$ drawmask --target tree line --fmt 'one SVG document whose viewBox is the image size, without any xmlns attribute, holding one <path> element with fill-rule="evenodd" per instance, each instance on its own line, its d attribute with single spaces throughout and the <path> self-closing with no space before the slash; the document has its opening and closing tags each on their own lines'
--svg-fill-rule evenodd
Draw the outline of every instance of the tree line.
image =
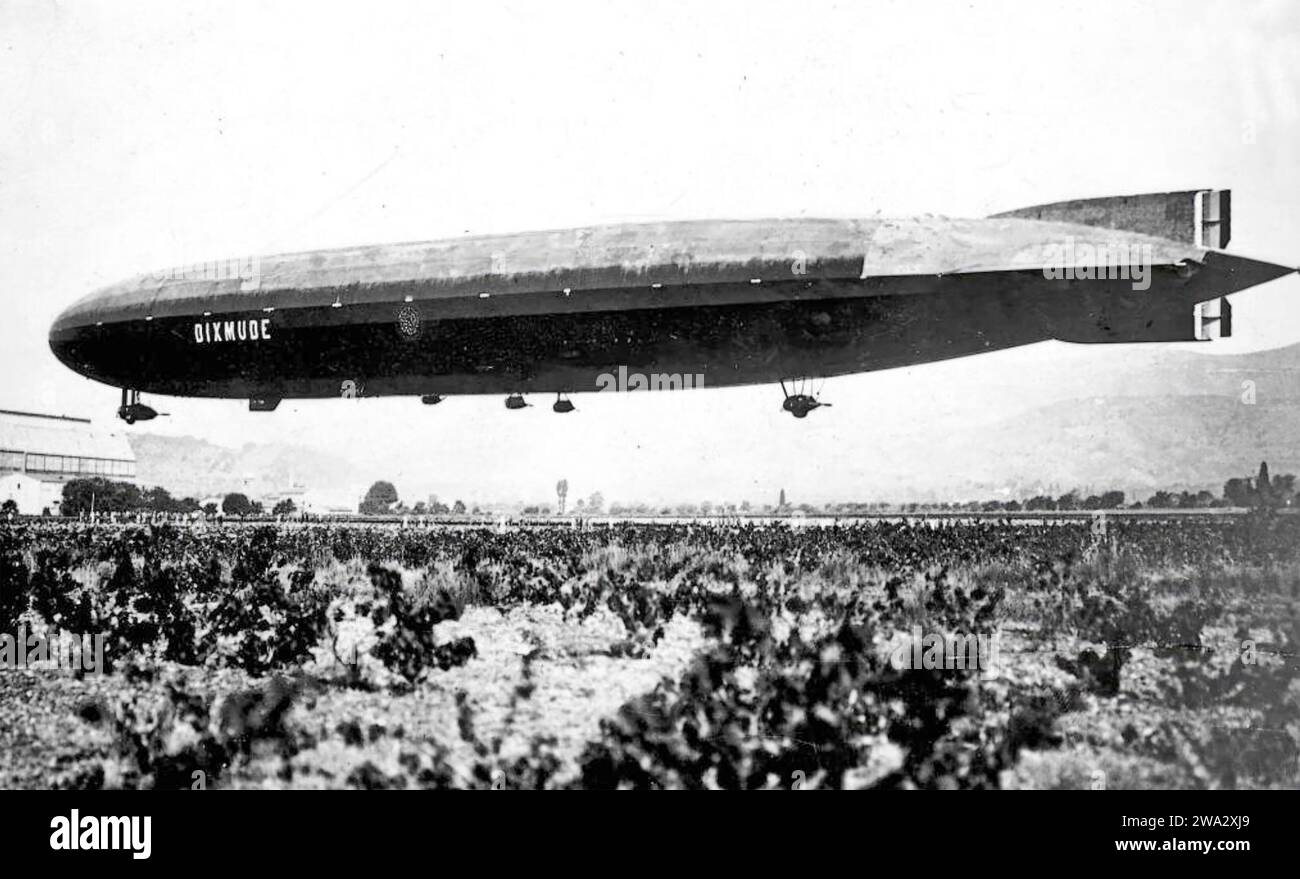
<svg viewBox="0 0 1300 879">
<path fill-rule="evenodd" d="M 250 500 L 244 493 L 234 492 L 225 495 L 220 505 L 212 501 L 203 503 L 192 497 L 176 498 L 165 488 L 158 486 L 143 489 L 133 484 L 95 477 L 71 480 L 63 486 L 60 510 L 64 516 L 80 516 L 95 513 L 153 513 L 179 515 L 205 514 L 212 515 L 222 514 L 236 516 L 261 515 L 266 512 L 262 502 Z M 297 511 L 294 502 L 286 499 L 274 505 L 272 515 L 291 515 Z"/>
<path fill-rule="evenodd" d="M 1223 507 L 1279 509 L 1300 504 L 1295 474 L 1270 475 L 1267 463 L 1262 463 L 1255 477 L 1233 477 L 1225 482 L 1221 497 L 1207 490 L 1174 492 L 1161 489 L 1144 501 L 1129 502 L 1124 492 L 1115 490 L 1085 495 L 1073 490 L 1057 497 L 1041 494 L 1025 499 L 927 503 L 872 503 L 850 502 L 823 505 L 791 504 L 783 498 L 779 505 L 715 504 L 705 501 L 698 504 L 652 505 L 643 503 L 606 505 L 600 491 L 576 502 L 571 509 L 575 514 L 629 516 L 675 515 L 680 516 L 742 516 L 758 514 L 788 515 L 792 513 L 846 515 L 933 510 L 964 512 L 1016 512 L 1139 509 L 1205 509 Z M 193 497 L 175 498 L 163 487 L 141 488 L 132 484 L 97 477 L 71 480 L 63 486 L 61 513 L 66 516 L 80 516 L 92 513 L 153 513 L 187 515 L 259 516 L 268 513 L 264 504 L 236 491 L 226 494 L 219 505 L 213 502 L 202 503 Z M 435 498 L 408 506 L 401 502 L 393 482 L 375 481 L 357 507 L 362 515 L 461 515 L 482 513 L 458 500 L 449 505 Z M 269 509 L 272 516 L 292 516 L 299 512 L 293 501 L 285 498 Z M 553 511 L 549 505 L 528 505 L 521 510 L 526 515 L 547 515 Z M 0 507 L 0 514 L 16 512 L 16 506 L 9 502 Z"/>
</svg>

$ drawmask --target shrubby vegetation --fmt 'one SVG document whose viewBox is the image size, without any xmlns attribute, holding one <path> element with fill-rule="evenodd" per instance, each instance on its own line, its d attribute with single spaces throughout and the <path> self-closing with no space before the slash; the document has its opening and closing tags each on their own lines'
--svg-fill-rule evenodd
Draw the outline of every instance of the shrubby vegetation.
<svg viewBox="0 0 1300 879">
<path fill-rule="evenodd" d="M 320 747 L 389 747 L 398 763 L 364 762 L 340 780 L 354 786 L 823 787 L 1002 787 L 1049 753 L 1090 754 L 1095 766 L 1113 748 L 1204 787 L 1295 783 L 1300 706 L 1295 655 L 1300 649 L 1300 518 L 1262 513 L 1222 520 L 1028 524 L 985 522 L 939 526 L 893 522 L 818 527 L 661 525 L 435 530 L 323 526 L 121 527 L 31 523 L 0 527 L 0 625 L 11 632 L 21 622 L 105 633 L 121 696 L 86 707 L 87 719 L 118 743 L 105 771 L 68 778 L 76 785 L 174 786 L 197 770 L 223 784 L 259 755 L 288 767 Z M 674 620 L 698 620 L 708 642 L 681 676 L 664 680 L 605 719 L 573 765 L 561 759 L 555 742 L 540 736 L 521 755 L 478 733 L 471 698 L 458 700 L 460 744 L 473 748 L 468 766 L 450 756 L 451 742 L 401 739 L 397 730 L 342 722 L 324 730 L 294 725 L 294 701 L 323 688 L 390 688 L 394 699 L 434 683 L 482 654 L 483 645 L 447 629 L 472 605 L 500 608 L 551 606 L 575 623 L 603 613 L 623 630 L 606 655 L 634 660 L 655 655 Z M 992 631 L 1010 641 L 995 675 L 973 668 L 900 668 L 888 658 L 898 639 Z M 1081 706 L 1098 716 L 1138 698 L 1159 700 L 1149 720 L 1117 720 L 1074 739 Z M 341 671 L 327 663 L 348 626 L 363 633 Z M 509 713 L 535 698 L 529 649 Z M 243 687 L 213 693 L 203 682 L 220 669 L 243 675 Z M 1212 722 L 1244 711 L 1241 723 Z"/>
</svg>

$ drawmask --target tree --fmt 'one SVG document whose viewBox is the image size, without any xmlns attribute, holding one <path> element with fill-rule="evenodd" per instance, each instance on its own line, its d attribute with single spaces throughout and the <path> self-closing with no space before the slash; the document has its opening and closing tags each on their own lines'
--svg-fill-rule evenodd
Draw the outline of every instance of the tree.
<svg viewBox="0 0 1300 879">
<path fill-rule="evenodd" d="M 1270 506 L 1272 501 L 1272 485 L 1270 480 L 1268 467 L 1266 462 L 1261 462 L 1256 481 L 1256 491 L 1262 506 Z"/>
<path fill-rule="evenodd" d="M 1146 505 L 1151 508 L 1158 509 L 1168 509 L 1177 506 L 1177 497 L 1168 491 L 1162 490 L 1153 494 L 1148 500 Z"/>
<path fill-rule="evenodd" d="M 1252 506 L 1255 498 L 1254 488 L 1249 478 L 1234 477 L 1229 479 L 1224 485 L 1223 496 L 1230 505 L 1240 507 Z"/>
<path fill-rule="evenodd" d="M 1116 509 L 1120 508 L 1124 505 L 1125 497 L 1125 493 L 1121 491 L 1113 491 L 1105 491 L 1101 496 L 1098 508 L 1103 509 Z"/>
<path fill-rule="evenodd" d="M 297 512 L 296 506 L 292 499 L 286 498 L 273 505 L 272 514 L 278 517 L 283 516 L 287 517 L 292 516 Z"/>
<path fill-rule="evenodd" d="M 247 515 L 252 512 L 252 505 L 247 496 L 241 493 L 230 493 L 225 496 L 222 502 L 221 508 L 223 513 L 234 516 L 242 516 Z"/>
<path fill-rule="evenodd" d="M 6 499 L 0 506 L 0 515 L 6 516 L 15 515 L 19 513 L 18 507 L 16 503 L 13 499 Z"/>
<path fill-rule="evenodd" d="M 591 494 L 587 502 L 587 512 L 590 514 L 600 514 L 603 509 L 605 501 L 601 492 L 597 491 Z"/>
<path fill-rule="evenodd" d="M 145 507 L 154 512 L 172 512 L 175 505 L 175 501 L 167 490 L 160 485 L 144 490 L 143 499 Z"/>
<path fill-rule="evenodd" d="M 212 516 L 217 514 L 218 508 L 214 502 L 207 502 L 202 507 L 202 511 L 207 515 Z"/>
<path fill-rule="evenodd" d="M 466 505 L 460 500 L 456 500 L 453 505 L 452 510 L 453 513 L 459 515 L 464 515 L 466 512 Z"/>
<path fill-rule="evenodd" d="M 128 483 L 110 481 L 101 477 L 75 479 L 63 484 L 61 510 L 64 515 L 73 516 L 93 511 L 98 512 L 128 512 L 140 509 L 145 505 L 143 496 L 137 487 Z"/>
<path fill-rule="evenodd" d="M 397 504 L 399 499 L 397 491 L 391 482 L 383 481 L 377 481 L 370 488 L 359 506 L 359 513 L 370 515 L 388 513 L 393 506 Z"/>
<path fill-rule="evenodd" d="M 1278 506 L 1293 506 L 1296 498 L 1296 476 L 1292 474 L 1285 474 L 1272 477 L 1272 489 L 1275 501 Z"/>
</svg>

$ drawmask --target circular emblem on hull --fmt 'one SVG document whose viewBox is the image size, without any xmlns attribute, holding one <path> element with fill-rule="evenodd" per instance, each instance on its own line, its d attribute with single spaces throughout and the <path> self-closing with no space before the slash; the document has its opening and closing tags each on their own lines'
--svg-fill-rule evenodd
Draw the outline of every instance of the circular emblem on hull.
<svg viewBox="0 0 1300 879">
<path fill-rule="evenodd" d="M 416 339 L 421 333 L 421 319 L 418 310 L 412 306 L 406 304 L 397 312 L 397 324 L 399 332 L 404 339 Z"/>
</svg>

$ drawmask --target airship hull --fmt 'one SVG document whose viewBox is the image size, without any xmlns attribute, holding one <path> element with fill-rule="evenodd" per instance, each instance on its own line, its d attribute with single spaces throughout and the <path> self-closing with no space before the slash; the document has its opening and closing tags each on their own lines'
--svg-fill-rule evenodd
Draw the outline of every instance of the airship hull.
<svg viewBox="0 0 1300 879">
<path fill-rule="evenodd" d="M 106 384 L 165 395 L 244 398 L 272 403 L 283 398 L 595 391 L 627 388 L 624 376 L 643 376 L 642 388 L 720 387 L 862 372 L 964 356 L 1052 339 L 1085 342 L 1190 341 L 1199 338 L 1195 305 L 1290 271 L 1166 238 L 1044 220 L 993 217 L 985 220 L 837 221 L 740 221 L 612 227 L 287 255 L 248 263 L 246 272 L 137 278 L 94 294 L 63 313 L 50 331 L 53 351 L 69 367 Z M 1102 251 L 1122 257 L 1098 261 Z"/>
</svg>

